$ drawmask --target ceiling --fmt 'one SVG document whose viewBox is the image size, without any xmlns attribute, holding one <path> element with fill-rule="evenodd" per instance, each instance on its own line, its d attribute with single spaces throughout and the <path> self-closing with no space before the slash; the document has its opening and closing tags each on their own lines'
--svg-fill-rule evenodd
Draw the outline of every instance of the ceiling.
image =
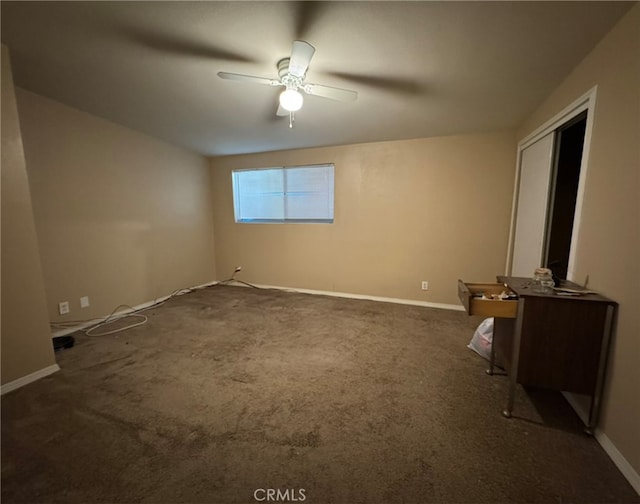
<svg viewBox="0 0 640 504">
<path fill-rule="evenodd" d="M 2 42 L 11 49 L 15 85 L 131 128 L 209 156 L 491 131 L 518 127 L 545 97 L 561 82 L 634 3 L 605 1 L 537 2 L 425 2 L 421 1 L 363 2 L 187 2 L 1 2 Z M 317 49 L 307 73 L 307 82 L 357 90 L 358 101 L 343 103 L 308 95 L 290 130 L 287 117 L 276 117 L 277 98 L 281 88 L 222 80 L 216 74 L 221 71 L 277 78 L 276 62 L 289 55 L 294 39 L 306 40 Z"/>
</svg>

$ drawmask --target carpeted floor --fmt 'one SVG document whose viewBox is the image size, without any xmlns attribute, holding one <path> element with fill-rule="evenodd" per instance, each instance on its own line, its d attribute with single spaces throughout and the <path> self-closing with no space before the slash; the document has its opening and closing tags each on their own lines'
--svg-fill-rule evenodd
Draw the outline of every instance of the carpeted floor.
<svg viewBox="0 0 640 504">
<path fill-rule="evenodd" d="M 279 502 L 336 503 L 638 503 L 639 498 L 595 440 L 583 434 L 581 423 L 559 394 L 519 391 L 514 419 L 504 419 L 500 413 L 506 400 L 507 378 L 485 375 L 486 362 L 466 347 L 479 320 L 460 312 L 239 287 L 218 286 L 171 299 L 165 305 L 147 312 L 149 323 L 116 335 L 91 338 L 76 334 L 76 347 L 56 354 L 62 371 L 2 397 L 2 502 L 221 503 Z"/>
</svg>

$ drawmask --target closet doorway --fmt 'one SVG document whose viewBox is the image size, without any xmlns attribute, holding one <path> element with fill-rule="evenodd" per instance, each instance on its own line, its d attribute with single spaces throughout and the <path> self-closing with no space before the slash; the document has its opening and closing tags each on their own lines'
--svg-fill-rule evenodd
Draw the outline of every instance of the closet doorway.
<svg viewBox="0 0 640 504">
<path fill-rule="evenodd" d="M 517 173 L 512 218 L 509 253 L 507 263 L 507 275 L 531 277 L 536 267 L 549 267 L 557 278 L 573 280 L 574 252 L 579 226 L 592 119 L 592 114 L 595 98 L 595 89 L 519 144 Z"/>
<path fill-rule="evenodd" d="M 551 190 L 550 207 L 545 252 L 542 264 L 546 264 L 558 278 L 567 279 L 571 247 L 571 243 L 582 161 L 587 118 L 586 111 L 558 129 L 556 133 L 556 152 Z"/>
</svg>

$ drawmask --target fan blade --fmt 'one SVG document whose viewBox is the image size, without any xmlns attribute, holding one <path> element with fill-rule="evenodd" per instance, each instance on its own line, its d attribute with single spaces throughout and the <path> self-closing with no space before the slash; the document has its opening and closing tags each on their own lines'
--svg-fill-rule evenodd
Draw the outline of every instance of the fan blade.
<svg viewBox="0 0 640 504">
<path fill-rule="evenodd" d="M 200 41 L 177 35 L 166 35 L 161 33 L 140 31 L 125 32 L 124 36 L 138 45 L 169 54 L 174 54 L 182 57 L 187 56 L 199 58 L 213 59 L 237 62 L 255 62 L 255 60 L 244 55 L 218 47 L 211 45 L 204 41 Z"/>
<path fill-rule="evenodd" d="M 358 95 L 356 91 L 322 85 L 307 83 L 302 88 L 307 94 L 328 98 L 334 100 L 346 102 L 349 101 L 355 101 Z"/>
<path fill-rule="evenodd" d="M 278 116 L 287 116 L 291 113 L 290 112 L 283 108 L 282 105 L 278 104 L 278 106 L 276 114 Z"/>
<path fill-rule="evenodd" d="M 280 81 L 275 79 L 271 79 L 260 77 L 251 76 L 240 74 L 224 72 L 218 72 L 217 76 L 223 79 L 239 81 L 244 82 L 248 82 L 273 86 L 277 86 L 281 85 Z"/>
<path fill-rule="evenodd" d="M 298 77 L 304 77 L 311 59 L 315 51 L 315 48 L 306 42 L 296 40 L 293 44 L 289 65 L 289 73 Z"/>
<path fill-rule="evenodd" d="M 291 3 L 294 8 L 295 28 L 295 39 L 301 39 L 307 37 L 313 25 L 321 14 L 322 8 L 325 7 L 324 2 L 320 1 L 304 0 Z"/>
<path fill-rule="evenodd" d="M 354 83 L 368 86 L 382 90 L 393 92 L 402 93 L 409 95 L 421 95 L 425 90 L 425 86 L 421 83 L 415 80 L 402 78 L 384 76 L 364 75 L 340 72 L 328 72 L 328 74 L 348 81 Z"/>
</svg>

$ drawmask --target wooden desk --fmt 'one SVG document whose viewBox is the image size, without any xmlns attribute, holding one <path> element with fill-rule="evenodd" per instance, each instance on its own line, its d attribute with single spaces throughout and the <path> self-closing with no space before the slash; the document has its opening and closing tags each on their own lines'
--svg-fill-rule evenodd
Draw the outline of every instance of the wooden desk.
<svg viewBox="0 0 640 504">
<path fill-rule="evenodd" d="M 586 431 L 592 434 L 598 420 L 606 366 L 617 303 L 603 296 L 595 294 L 586 294 L 578 296 L 563 296 L 556 293 L 542 294 L 535 292 L 530 278 L 497 276 L 498 284 L 513 291 L 518 297 L 515 318 L 505 318 L 497 314 L 494 320 L 494 331 L 490 367 L 487 374 L 493 374 L 496 361 L 504 367 L 510 379 L 508 399 L 503 415 L 510 418 L 513 410 L 515 390 L 517 384 L 587 395 L 592 398 Z M 580 286 L 564 281 L 561 286 L 581 290 Z"/>
</svg>

